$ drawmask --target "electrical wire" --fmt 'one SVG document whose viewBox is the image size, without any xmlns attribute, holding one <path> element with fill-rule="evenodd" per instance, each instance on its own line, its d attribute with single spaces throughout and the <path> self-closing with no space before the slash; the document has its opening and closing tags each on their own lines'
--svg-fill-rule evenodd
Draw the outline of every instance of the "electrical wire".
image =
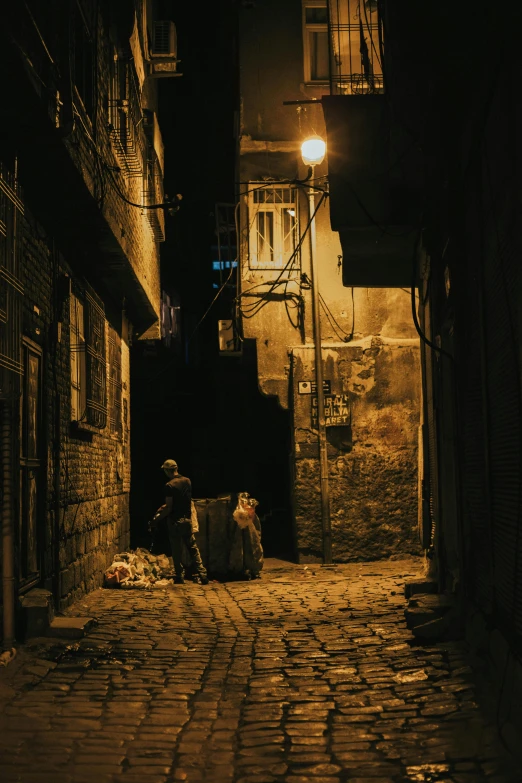
<svg viewBox="0 0 522 783">
<path fill-rule="evenodd" d="M 230 271 L 228 276 L 219 289 L 205 312 L 201 318 L 198 322 L 194 330 L 189 339 L 188 343 L 190 344 L 196 333 L 208 314 L 210 310 L 222 292 L 229 282 L 234 270 L 238 268 L 231 266 Z"/>
<path fill-rule="evenodd" d="M 324 299 L 321 293 L 319 291 L 319 297 L 324 308 L 327 313 L 328 313 L 339 330 L 341 332 L 345 335 L 345 338 L 341 338 L 346 342 L 347 342 L 353 339 L 354 331 L 354 317 L 355 313 L 354 306 L 354 289 L 352 286 L 351 290 L 352 300 L 352 327 L 351 332 L 348 332 L 342 328 L 335 318 L 328 305 Z"/>
<path fill-rule="evenodd" d="M 231 265 L 229 274 L 227 278 L 221 286 L 203 315 L 198 322 L 188 341 L 189 345 L 213 306 L 227 285 L 235 269 L 238 276 L 239 274 L 239 255 L 237 252 L 236 256 Z M 175 361 L 177 359 L 173 358 L 157 373 L 151 378 L 146 379 L 148 383 L 152 382 L 165 372 Z M 234 220 L 237 238 L 239 229 L 238 222 L 238 213 L 240 205 L 239 202 L 235 205 L 234 212 Z M 237 247 L 239 250 L 239 243 L 237 243 Z"/>
<path fill-rule="evenodd" d="M 336 329 L 335 322 L 331 318 L 329 310 L 326 307 L 324 302 L 320 296 L 320 304 L 336 336 L 340 342 L 346 342 L 345 337 Z"/>
<path fill-rule="evenodd" d="M 80 113 L 75 105 L 73 104 L 74 115 L 79 119 L 81 127 L 86 137 L 90 143 L 96 155 L 104 169 L 108 174 L 111 182 L 118 196 L 126 203 L 136 208 L 143 209 L 168 209 L 174 206 L 173 202 L 167 201 L 158 204 L 148 205 L 136 203 L 127 198 L 121 190 L 119 184 L 114 175 L 115 172 L 122 173 L 119 167 L 110 165 L 99 151 L 97 145 L 90 132 L 86 126 Z"/>
<path fill-rule="evenodd" d="M 55 67 L 55 62 L 49 51 L 41 32 L 33 15 L 29 7 L 25 1 L 24 6 L 30 18 L 45 52 L 47 55 L 51 64 Z"/>
<path fill-rule="evenodd" d="M 454 357 L 447 351 L 430 341 L 422 331 L 418 318 L 416 307 L 416 294 L 417 262 L 417 251 L 421 240 L 422 230 L 421 230 L 414 244 L 412 268 L 411 301 L 413 321 L 417 332 L 422 341 L 428 346 L 437 352 L 453 361 Z"/>
<path fill-rule="evenodd" d="M 294 185 L 298 186 L 304 183 L 308 184 L 320 182 L 322 180 L 327 179 L 327 175 L 323 175 L 323 176 L 312 179 L 298 180 L 300 179 L 280 179 L 267 181 L 257 186 L 238 193 L 238 197 L 245 196 L 251 193 L 267 188 L 272 188 L 278 185 Z M 320 192 L 324 190 L 317 186 L 313 187 Z M 241 182 L 235 184 L 254 184 L 250 182 Z"/>
<path fill-rule="evenodd" d="M 364 11 L 365 22 L 367 30 L 368 31 L 373 50 L 378 63 L 382 72 L 382 63 L 381 61 L 373 40 L 372 30 L 370 22 L 368 18 L 367 10 L 365 0 L 362 0 L 362 4 Z M 360 0 L 359 5 L 359 12 L 360 14 L 361 1 Z"/>
</svg>

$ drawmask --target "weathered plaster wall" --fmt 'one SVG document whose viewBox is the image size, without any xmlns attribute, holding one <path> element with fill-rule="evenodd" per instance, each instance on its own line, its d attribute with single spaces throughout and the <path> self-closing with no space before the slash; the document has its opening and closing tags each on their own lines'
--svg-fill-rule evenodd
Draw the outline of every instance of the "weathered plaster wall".
<svg viewBox="0 0 522 783">
<path fill-rule="evenodd" d="M 327 427 L 329 470 L 330 505 L 334 561 L 368 560 L 419 551 L 417 528 L 417 451 L 420 395 L 419 350 L 415 340 L 369 337 L 348 345 L 338 344 L 323 351 L 324 377 L 331 382 L 332 394 L 343 395 L 351 414 L 351 426 Z M 292 366 L 294 417 L 295 473 L 294 504 L 297 550 L 301 562 L 321 560 L 322 556 L 322 540 L 317 430 L 311 426 L 312 395 L 298 393 L 298 381 L 313 379 L 315 374 L 314 351 L 308 348 L 294 348 Z"/>
</svg>

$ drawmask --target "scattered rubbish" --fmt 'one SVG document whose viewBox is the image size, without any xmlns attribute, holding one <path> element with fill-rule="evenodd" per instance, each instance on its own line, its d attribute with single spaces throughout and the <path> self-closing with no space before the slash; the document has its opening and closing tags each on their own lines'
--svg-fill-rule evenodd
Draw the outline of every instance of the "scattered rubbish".
<svg viewBox="0 0 522 783">
<path fill-rule="evenodd" d="M 150 589 L 154 587 L 167 587 L 170 581 L 165 577 L 172 572 L 172 566 L 167 556 L 163 554 L 155 555 L 143 548 L 139 548 L 134 551 L 123 552 L 115 555 L 113 562 L 104 575 L 104 586 L 110 588 L 127 588 Z"/>
<path fill-rule="evenodd" d="M 12 647 L 14 648 L 9 649 L 0 654 L 0 666 L 5 667 L 16 657 L 17 652 L 16 648 Z"/>
</svg>

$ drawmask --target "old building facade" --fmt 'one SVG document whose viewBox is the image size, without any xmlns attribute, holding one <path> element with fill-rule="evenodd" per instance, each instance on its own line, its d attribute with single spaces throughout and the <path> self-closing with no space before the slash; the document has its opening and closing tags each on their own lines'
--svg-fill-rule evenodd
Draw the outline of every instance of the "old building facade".
<svg viewBox="0 0 522 783">
<path fill-rule="evenodd" d="M 416 271 L 421 300 L 420 315 L 423 332 L 423 371 L 426 406 L 426 433 L 430 514 L 425 544 L 432 542 L 438 591 L 454 607 L 439 617 L 439 633 L 463 633 L 475 653 L 491 695 L 503 739 L 516 750 L 522 733 L 520 644 L 522 639 L 521 526 L 521 364 L 520 345 L 522 286 L 520 271 L 520 97 L 518 89 L 521 8 L 516 2 L 486 8 L 468 26 L 470 5 L 451 6 L 452 24 L 446 27 L 448 4 L 429 3 L 421 10 L 413 3 L 388 8 L 385 17 L 386 48 L 395 116 L 421 144 L 424 176 L 423 215 L 419 223 Z M 469 89 L 461 90 L 452 77 L 456 72 Z"/>
<path fill-rule="evenodd" d="M 242 339 L 256 339 L 259 388 L 264 394 L 276 397 L 281 407 L 290 411 L 292 432 L 290 460 L 293 479 L 293 514 L 295 549 L 300 563 L 322 560 L 324 538 L 321 526 L 320 471 L 314 343 L 314 318 L 320 318 L 325 404 L 330 514 L 333 561 L 380 558 L 418 550 L 418 451 L 420 396 L 419 342 L 410 314 L 409 275 L 394 278 L 386 239 L 396 232 L 387 228 L 392 221 L 376 211 L 377 230 L 360 209 L 351 222 L 357 235 L 356 250 L 380 266 L 381 274 L 346 282 L 346 267 L 355 262 L 353 248 L 342 245 L 328 201 L 329 172 L 340 164 L 327 153 L 326 160 L 308 173 L 301 159 L 301 143 L 310 136 L 326 139 L 325 100 L 336 92 L 331 66 L 327 2 L 320 0 L 267 1 L 261 4 L 244 4 L 239 13 L 240 108 L 238 121 L 239 257 L 237 327 Z M 379 111 L 382 94 L 382 69 L 369 85 L 361 63 L 359 18 L 351 34 L 358 51 L 350 65 L 349 93 L 365 111 Z M 361 131 L 353 144 L 367 156 L 359 165 L 389 168 L 389 150 L 373 150 L 373 159 Z M 318 276 L 313 280 L 311 257 L 314 227 Z M 373 211 L 376 198 L 367 187 L 360 195 Z M 318 287 L 319 312 L 313 313 L 313 285 Z M 363 40 L 373 44 L 364 21 Z M 410 265 L 408 249 L 402 267 Z"/>
<path fill-rule="evenodd" d="M 101 585 L 106 562 L 129 542 L 130 434 L 130 347 L 132 339 L 160 336 L 158 322 L 161 310 L 159 243 L 164 239 L 163 148 L 158 120 L 158 77 L 176 75 L 175 27 L 165 8 L 150 2 L 109 3 L 82 0 L 72 3 L 28 3 L 2 10 L 2 70 L 5 92 L 1 111 L 0 176 L 0 242 L 2 281 L 0 340 L 2 431 L 3 594 L 4 637 L 13 635 L 13 604 L 18 610 L 34 589 L 52 592 L 55 608 L 63 608 L 84 592 Z"/>
</svg>

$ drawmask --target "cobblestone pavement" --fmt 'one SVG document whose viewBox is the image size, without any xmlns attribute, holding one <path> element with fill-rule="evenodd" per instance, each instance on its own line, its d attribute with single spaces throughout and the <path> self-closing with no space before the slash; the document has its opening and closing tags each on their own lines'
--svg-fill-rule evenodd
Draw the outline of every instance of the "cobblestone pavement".
<svg viewBox="0 0 522 783">
<path fill-rule="evenodd" d="M 416 647 L 404 623 L 403 581 L 419 572 L 420 560 L 347 565 L 334 570 L 272 562 L 260 581 L 197 586 L 191 583 L 150 591 L 98 590 L 73 606 L 67 614 L 96 616 L 98 624 L 86 638 L 67 648 L 42 639 L 25 646 L 12 664 L 0 673 L 0 781 L 27 783 L 199 783 L 345 783 L 429 783 L 519 783 L 522 779 L 507 763 L 492 724 L 487 722 L 474 698 L 473 677 L 460 642 Z"/>
</svg>

